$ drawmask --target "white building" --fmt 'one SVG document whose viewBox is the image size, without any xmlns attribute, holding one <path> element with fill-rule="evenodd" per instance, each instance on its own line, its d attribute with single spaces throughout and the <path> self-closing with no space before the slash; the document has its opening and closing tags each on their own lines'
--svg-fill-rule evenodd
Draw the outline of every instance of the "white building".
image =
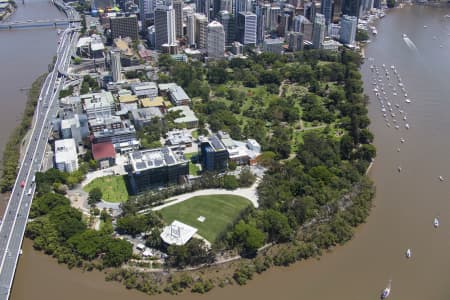
<svg viewBox="0 0 450 300">
<path fill-rule="evenodd" d="M 330 37 L 334 39 L 339 40 L 340 36 L 341 26 L 338 24 L 329 24 L 328 29 L 328 34 Z"/>
<path fill-rule="evenodd" d="M 249 164 L 252 165 L 256 163 L 256 159 L 261 153 L 261 147 L 257 141 L 253 139 L 249 139 L 245 141 L 239 141 L 231 139 L 228 133 L 223 132 L 219 131 L 217 135 L 229 154 L 229 159 L 239 165 L 245 165 Z"/>
<path fill-rule="evenodd" d="M 120 55 L 120 51 L 111 51 L 111 69 L 113 81 L 116 82 L 121 80 L 121 66 Z"/>
<path fill-rule="evenodd" d="M 265 39 L 263 43 L 263 52 L 265 52 L 277 54 L 282 54 L 283 48 L 283 46 L 282 48 L 284 42 L 283 39 L 278 38 L 276 39 Z"/>
<path fill-rule="evenodd" d="M 338 51 L 338 49 L 343 45 L 337 41 L 330 39 L 323 41 L 321 48 L 325 50 Z"/>
<path fill-rule="evenodd" d="M 181 246 L 186 244 L 194 235 L 197 231 L 197 229 L 181 222 L 175 220 L 168 226 L 166 226 L 160 236 L 165 243 L 169 245 L 174 245 Z"/>
<path fill-rule="evenodd" d="M 114 113 L 115 109 L 115 104 L 114 99 L 111 92 L 101 91 L 102 92 L 81 95 L 80 98 L 83 104 L 83 108 L 85 111 L 88 119 L 103 118 L 108 118 Z"/>
<path fill-rule="evenodd" d="M 195 19 L 194 14 L 188 14 L 187 17 L 187 22 L 186 26 L 187 38 L 188 46 L 190 46 L 190 47 L 195 45 Z"/>
<path fill-rule="evenodd" d="M 152 82 L 143 82 L 141 83 L 133 84 L 132 87 L 133 94 L 137 96 L 139 98 L 143 98 L 147 97 L 151 99 L 152 99 L 158 96 L 158 88 L 156 83 Z"/>
<path fill-rule="evenodd" d="M 55 164 L 57 169 L 63 172 L 72 172 L 78 170 L 78 161 L 76 144 L 74 139 L 64 139 L 60 140 L 55 140 Z"/>
<path fill-rule="evenodd" d="M 207 51 L 208 59 L 220 59 L 224 57 L 225 47 L 225 35 L 224 28 L 221 23 L 216 21 L 212 21 L 207 27 Z"/>
<path fill-rule="evenodd" d="M 196 13 L 195 15 L 194 13 L 195 21 L 195 43 L 197 47 L 201 49 L 206 48 L 207 38 L 207 34 L 208 18 L 203 14 Z"/>
<path fill-rule="evenodd" d="M 257 41 L 257 18 L 256 14 L 249 12 L 241 12 L 238 14 L 238 18 L 237 22 L 238 26 L 237 30 L 238 36 L 239 41 L 244 45 L 248 45 L 252 44 L 255 45 Z"/>
</svg>

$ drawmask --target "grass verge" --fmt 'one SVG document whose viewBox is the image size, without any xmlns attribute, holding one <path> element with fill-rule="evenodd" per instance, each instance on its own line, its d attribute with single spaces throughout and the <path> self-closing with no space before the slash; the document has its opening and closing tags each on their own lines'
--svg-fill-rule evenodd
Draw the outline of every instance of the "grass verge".
<svg viewBox="0 0 450 300">
<path fill-rule="evenodd" d="M 97 178 L 92 181 L 82 189 L 87 192 L 88 192 L 92 189 L 97 187 L 101 190 L 103 194 L 102 198 L 104 201 L 116 203 L 128 201 L 128 193 L 125 182 L 123 176 L 118 176 L 113 175 Z"/>
</svg>

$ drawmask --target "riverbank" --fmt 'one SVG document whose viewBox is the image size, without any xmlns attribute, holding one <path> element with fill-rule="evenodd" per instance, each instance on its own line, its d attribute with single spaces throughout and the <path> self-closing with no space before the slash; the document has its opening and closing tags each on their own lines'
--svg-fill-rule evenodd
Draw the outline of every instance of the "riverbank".
<svg viewBox="0 0 450 300">
<path fill-rule="evenodd" d="M 2 176 L 0 180 L 0 189 L 3 194 L 11 190 L 16 179 L 17 172 L 22 148 L 27 142 L 25 138 L 31 128 L 34 116 L 34 114 L 41 88 L 47 75 L 46 73 L 41 75 L 33 82 L 28 94 L 28 99 L 26 103 L 25 109 L 22 115 L 22 118 L 19 124 L 14 130 L 10 136 L 8 141 L 5 147 L 2 159 Z"/>
</svg>

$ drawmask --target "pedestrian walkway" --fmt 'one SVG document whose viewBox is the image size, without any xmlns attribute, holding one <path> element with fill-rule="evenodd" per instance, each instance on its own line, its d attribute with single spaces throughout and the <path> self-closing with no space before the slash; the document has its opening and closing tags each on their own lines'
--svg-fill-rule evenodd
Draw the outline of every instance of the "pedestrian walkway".
<svg viewBox="0 0 450 300">
<path fill-rule="evenodd" d="M 240 196 L 245 198 L 249 200 L 253 205 L 256 209 L 259 205 L 258 200 L 257 188 L 260 182 L 259 177 L 252 186 L 248 188 L 239 188 L 235 190 L 217 189 L 209 189 L 199 190 L 194 192 L 178 195 L 164 200 L 164 204 L 152 208 L 146 209 L 139 211 L 139 213 L 145 213 L 151 210 L 160 210 L 166 207 L 180 203 L 189 199 L 196 196 L 217 195 L 231 195 Z"/>
</svg>

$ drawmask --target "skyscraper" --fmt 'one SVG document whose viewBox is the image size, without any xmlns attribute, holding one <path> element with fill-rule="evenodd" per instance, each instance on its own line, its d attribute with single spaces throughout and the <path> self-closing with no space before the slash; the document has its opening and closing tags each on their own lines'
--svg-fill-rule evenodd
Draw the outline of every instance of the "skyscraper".
<svg viewBox="0 0 450 300">
<path fill-rule="evenodd" d="M 316 7 L 315 2 L 309 2 L 304 5 L 304 14 L 306 18 L 312 22 L 314 21 L 316 13 Z"/>
<path fill-rule="evenodd" d="M 333 11 L 332 22 L 338 22 L 340 19 L 342 11 L 342 6 L 343 0 L 333 0 Z"/>
<path fill-rule="evenodd" d="M 230 47 L 231 43 L 235 40 L 235 23 L 233 17 L 228 11 L 224 10 L 225 11 L 220 11 L 218 15 L 218 20 L 223 26 L 225 34 L 225 45 Z"/>
<path fill-rule="evenodd" d="M 264 41 L 265 37 L 265 15 L 263 14 L 267 13 L 267 10 L 259 4 L 257 4 L 256 7 L 257 25 L 257 43 L 260 44 Z"/>
<path fill-rule="evenodd" d="M 219 13 L 221 9 L 221 0 L 212 0 L 212 9 L 209 11 L 211 12 L 210 19 L 212 20 L 217 19 Z"/>
<path fill-rule="evenodd" d="M 235 10 L 234 15 L 237 16 L 239 12 L 250 12 L 251 10 L 251 0 L 235 0 Z"/>
<path fill-rule="evenodd" d="M 183 35 L 183 1 L 181 0 L 174 0 L 173 5 L 173 7 L 175 11 L 175 30 L 176 36 L 177 38 L 181 38 Z"/>
<path fill-rule="evenodd" d="M 191 14 L 187 15 L 187 38 L 188 46 L 190 47 L 195 45 L 195 19 L 194 14 Z"/>
<path fill-rule="evenodd" d="M 138 21 L 136 15 L 131 15 L 127 16 L 116 16 L 110 18 L 110 24 L 111 34 L 113 39 L 120 37 L 124 38 L 125 37 L 129 37 L 133 40 L 138 40 Z"/>
<path fill-rule="evenodd" d="M 164 2 L 156 7 L 155 14 L 155 47 L 157 50 L 161 50 L 163 45 L 168 44 L 166 45 L 172 46 L 176 45 L 175 20 L 175 11 L 172 4 L 171 0 L 165 0 Z"/>
<path fill-rule="evenodd" d="M 301 15 L 298 15 L 294 17 L 293 24 L 293 31 L 296 32 L 302 32 L 302 25 L 304 21 L 304 19 L 306 19 L 307 18 Z"/>
<path fill-rule="evenodd" d="M 325 22 L 325 18 L 323 14 L 321 14 L 317 13 L 314 21 L 313 30 L 313 46 L 316 50 L 317 49 L 321 48 L 325 35 L 325 26 L 326 28 Z"/>
<path fill-rule="evenodd" d="M 208 59 L 220 59 L 224 57 L 225 45 L 225 35 L 224 28 L 221 23 L 217 22 L 218 21 L 214 21 L 207 25 L 207 53 Z"/>
<path fill-rule="evenodd" d="M 291 22 L 289 14 L 282 14 L 280 17 L 280 21 L 277 30 L 277 32 L 279 36 L 285 36 L 285 34 L 289 31 Z"/>
<path fill-rule="evenodd" d="M 278 6 L 273 6 L 269 8 L 269 23 L 267 27 L 271 31 L 277 30 L 279 22 L 278 23 L 279 16 L 281 12 L 281 8 Z"/>
<path fill-rule="evenodd" d="M 371 10 L 374 6 L 374 0 L 363 0 L 362 6 L 363 12 L 366 12 Z"/>
<path fill-rule="evenodd" d="M 303 49 L 303 36 L 301 32 L 290 32 L 289 31 L 287 41 L 288 39 L 289 50 L 295 52 L 295 51 L 299 51 Z"/>
<path fill-rule="evenodd" d="M 303 40 L 311 41 L 312 39 L 313 26 L 312 24 L 306 17 L 299 15 L 294 18 L 293 27 L 293 31 L 296 32 L 301 32 Z"/>
<path fill-rule="evenodd" d="M 353 16 L 350 16 L 344 15 L 341 19 L 340 37 L 340 41 L 344 44 L 348 44 L 352 45 L 355 43 L 355 39 L 357 26 L 357 18 Z"/>
<path fill-rule="evenodd" d="M 321 14 L 323 14 L 325 18 L 325 23 L 327 27 L 331 22 L 332 20 L 332 4 L 333 4 L 332 0 L 321 0 Z"/>
<path fill-rule="evenodd" d="M 195 21 L 195 39 L 197 48 L 201 49 L 206 48 L 207 35 L 207 31 L 208 21 L 207 17 L 203 14 L 196 13 L 195 15 L 194 13 Z"/>
<path fill-rule="evenodd" d="M 142 28 L 145 28 L 146 16 L 148 15 L 149 11 L 149 7 L 150 5 L 149 0 L 139 0 L 139 7 L 140 13 L 139 11 L 139 16 L 142 26 Z"/>
<path fill-rule="evenodd" d="M 197 0 L 195 1 L 196 7 L 196 12 L 199 13 L 204 14 L 207 18 L 208 20 L 210 17 L 210 12 L 211 4 L 211 0 Z"/>
<path fill-rule="evenodd" d="M 361 0 L 343 0 L 342 13 L 346 15 L 353 16 L 355 16 L 359 18 L 362 5 Z"/>
<path fill-rule="evenodd" d="M 237 25 L 238 23 L 237 31 L 237 35 L 239 40 L 243 45 L 256 44 L 257 17 L 254 13 L 246 12 L 240 12 L 237 17 Z"/>
<path fill-rule="evenodd" d="M 381 9 L 381 0 L 374 0 L 373 7 L 376 9 Z"/>
<path fill-rule="evenodd" d="M 120 51 L 116 51 L 114 50 L 110 52 L 111 62 L 111 70 L 113 81 L 116 82 L 121 80 L 121 66 L 120 55 Z"/>
<path fill-rule="evenodd" d="M 229 13 L 233 12 L 233 0 L 221 0 L 220 3 L 220 11 L 224 11 L 224 10 L 229 12 Z"/>
</svg>

